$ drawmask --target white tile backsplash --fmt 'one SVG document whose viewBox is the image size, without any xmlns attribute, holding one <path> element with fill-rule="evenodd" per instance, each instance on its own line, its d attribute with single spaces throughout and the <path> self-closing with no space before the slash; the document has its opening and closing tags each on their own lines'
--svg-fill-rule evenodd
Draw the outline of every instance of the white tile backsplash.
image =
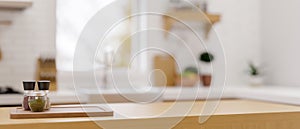
<svg viewBox="0 0 300 129">
<path fill-rule="evenodd" d="M 1 26 L 0 31 L 0 47 L 2 51 L 3 58 L 0 61 L 0 86 L 4 86 L 8 85 L 13 86 L 18 89 L 22 89 L 21 84 L 22 80 L 31 79 L 35 79 L 35 68 L 37 59 L 41 54 L 46 53 L 55 53 L 55 39 L 56 23 L 55 17 L 56 9 L 55 11 L 56 1 L 54 0 L 33 0 L 33 5 L 30 7 L 23 10 L 0 10 L 0 20 L 12 20 L 12 25 L 6 26 Z"/>
</svg>

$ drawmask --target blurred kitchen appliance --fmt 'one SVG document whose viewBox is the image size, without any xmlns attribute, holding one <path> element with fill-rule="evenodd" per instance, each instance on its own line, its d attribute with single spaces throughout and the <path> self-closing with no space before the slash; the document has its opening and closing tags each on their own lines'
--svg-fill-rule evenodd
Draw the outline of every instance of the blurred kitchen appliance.
<svg viewBox="0 0 300 129">
<path fill-rule="evenodd" d="M 0 87 L 0 94 L 21 94 L 21 92 L 13 88 L 11 87 L 13 86 L 6 86 L 4 89 L 1 85 Z"/>
</svg>

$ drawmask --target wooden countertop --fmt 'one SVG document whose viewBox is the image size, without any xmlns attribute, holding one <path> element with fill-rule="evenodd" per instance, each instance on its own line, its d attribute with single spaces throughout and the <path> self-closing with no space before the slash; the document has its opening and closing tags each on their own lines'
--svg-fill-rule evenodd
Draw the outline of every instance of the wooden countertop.
<svg viewBox="0 0 300 129">
<path fill-rule="evenodd" d="M 100 124 L 104 128 L 121 128 L 136 129 L 140 128 L 147 129 L 169 128 L 174 126 L 174 128 L 183 129 L 185 128 L 190 129 L 203 127 L 205 129 L 249 129 L 247 128 L 256 129 L 300 129 L 300 107 L 296 106 L 246 100 L 222 100 L 216 111 L 210 119 L 202 125 L 198 122 L 200 113 L 204 103 L 203 101 L 191 102 L 190 101 L 184 102 L 167 102 L 161 103 L 139 104 L 110 104 L 109 106 L 115 111 L 115 115 L 112 117 L 79 118 L 59 118 L 37 119 L 9 119 L 9 113 L 11 108 L 0 108 L 0 128 L 19 129 L 59 129 L 63 128 L 78 129 L 84 128 L 93 129 L 97 129 L 101 128 L 96 124 Z"/>
</svg>

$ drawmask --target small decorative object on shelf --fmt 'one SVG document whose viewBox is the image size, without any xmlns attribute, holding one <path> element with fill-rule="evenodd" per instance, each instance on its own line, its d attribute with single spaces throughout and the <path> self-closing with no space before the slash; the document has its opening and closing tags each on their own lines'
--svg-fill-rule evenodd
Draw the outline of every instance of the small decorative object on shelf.
<svg viewBox="0 0 300 129">
<path fill-rule="evenodd" d="M 211 85 L 212 76 L 211 75 L 211 63 L 214 59 L 214 57 L 211 53 L 207 52 L 205 52 L 201 54 L 200 53 L 199 60 L 200 61 L 202 62 L 202 66 L 200 67 L 202 67 L 201 72 L 200 79 L 202 82 L 204 87 L 205 85 L 206 87 Z"/>
<path fill-rule="evenodd" d="M 195 86 L 195 85 L 199 79 L 198 78 L 198 69 L 195 67 L 190 66 L 190 67 L 185 68 L 185 69 L 182 73 L 182 74 L 178 76 L 176 81 L 176 85 L 189 86 Z"/>
<path fill-rule="evenodd" d="M 37 83 L 33 80 L 26 80 L 28 81 L 23 81 L 24 95 L 23 99 L 22 108 L 25 110 L 30 110 L 30 108 L 28 104 L 28 99 L 30 94 L 33 93 L 33 92 L 35 88 L 35 83 Z"/>
<path fill-rule="evenodd" d="M 258 66 L 257 67 L 254 63 L 250 62 L 249 64 L 249 68 L 248 73 L 250 77 L 249 82 L 251 86 L 258 86 L 262 85 L 263 81 L 263 79 L 261 75 L 261 72 Z"/>
</svg>

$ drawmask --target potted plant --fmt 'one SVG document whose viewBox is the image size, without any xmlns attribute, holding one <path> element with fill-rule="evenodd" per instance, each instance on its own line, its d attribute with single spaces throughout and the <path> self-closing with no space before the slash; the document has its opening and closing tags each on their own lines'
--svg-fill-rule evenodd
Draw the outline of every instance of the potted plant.
<svg viewBox="0 0 300 129">
<path fill-rule="evenodd" d="M 260 71 L 258 66 L 254 65 L 251 61 L 249 64 L 249 68 L 248 73 L 250 77 L 250 81 L 249 79 L 250 85 L 255 86 L 257 86 L 262 85 L 263 81 L 261 74 L 261 71 Z"/>
<path fill-rule="evenodd" d="M 198 69 L 196 67 L 190 66 L 188 67 L 186 67 L 182 73 L 178 76 L 176 81 L 176 85 L 189 86 L 195 86 L 195 85 L 197 82 L 199 77 L 198 76 Z"/>
<path fill-rule="evenodd" d="M 211 73 L 211 63 L 214 59 L 214 57 L 211 53 L 207 52 L 202 52 L 204 53 L 201 53 L 199 57 L 199 61 L 203 63 L 199 64 L 202 66 L 200 66 L 201 68 L 201 72 L 200 79 L 202 82 L 204 87 L 205 86 L 210 86 L 212 78 Z"/>
</svg>

